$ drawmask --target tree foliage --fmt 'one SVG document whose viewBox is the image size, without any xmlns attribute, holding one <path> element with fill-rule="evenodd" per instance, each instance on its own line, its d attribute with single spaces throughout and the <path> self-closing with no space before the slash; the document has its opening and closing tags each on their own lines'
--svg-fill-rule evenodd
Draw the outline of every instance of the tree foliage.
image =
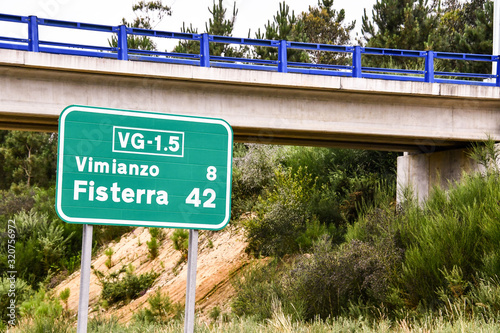
<svg viewBox="0 0 500 333">
<path fill-rule="evenodd" d="M 135 274 L 135 268 L 130 264 L 128 265 L 123 265 L 121 269 L 115 271 L 108 274 L 105 274 L 98 270 L 94 269 L 93 271 L 102 287 L 101 296 L 107 302 L 108 306 L 121 302 L 129 303 L 132 300 L 141 296 L 152 286 L 159 274 L 153 271 L 138 275 Z"/>
<path fill-rule="evenodd" d="M 317 7 L 309 7 L 308 12 L 304 12 L 300 15 L 298 24 L 300 25 L 307 42 L 327 44 L 338 45 L 346 45 L 350 44 L 350 34 L 355 25 L 355 21 L 349 23 L 345 23 L 345 10 L 342 9 L 338 11 L 333 8 L 334 0 L 322 0 Z M 331 52 L 311 52 L 310 57 L 311 61 L 315 63 L 326 64 L 345 64 L 348 60 L 345 55 Z"/>
<path fill-rule="evenodd" d="M 454 0 L 441 1 L 433 0 L 377 0 L 373 7 L 371 20 L 365 11 L 362 20 L 362 32 L 367 46 L 372 47 L 417 50 L 431 50 L 447 52 L 487 54 L 492 54 L 492 44 L 493 2 L 488 0 L 468 0 L 464 1 Z M 383 67 L 393 67 L 414 69 L 423 68 L 423 60 L 395 57 L 366 56 L 363 65 Z M 491 62 L 444 61 L 436 60 L 435 69 L 442 71 L 452 71 L 482 73 L 489 73 L 491 69 Z"/>
<path fill-rule="evenodd" d="M 462 2 L 455 0 L 450 0 L 445 2 L 439 17 L 439 24 L 431 36 L 429 47 L 435 50 L 450 52 L 458 52 L 478 54 L 492 54 L 493 28 L 493 2 L 485 0 L 471 0 L 466 2 Z M 478 62 L 456 61 L 436 64 L 446 71 L 454 71 L 477 73 L 491 73 L 491 63 L 487 62 Z"/>
<path fill-rule="evenodd" d="M 299 252 L 300 248 L 298 239 L 305 234 L 308 226 L 316 221 L 316 218 L 312 215 L 310 207 L 312 199 L 312 195 L 316 185 L 314 180 L 307 170 L 300 168 L 297 173 L 292 173 L 291 169 L 286 170 L 278 169 L 276 172 L 276 183 L 272 191 L 268 191 L 260 201 L 260 208 L 258 217 L 247 224 L 247 235 L 249 242 L 248 250 L 256 253 L 260 253 L 266 256 L 272 255 L 277 256 Z"/>
<path fill-rule="evenodd" d="M 1 171 L 0 176 L 0 185 L 5 189 L 10 187 L 12 183 L 25 183 L 28 187 L 33 185 L 42 186 L 47 186 L 55 180 L 55 175 L 57 155 L 57 134 L 51 133 L 46 133 L 15 131 L 2 131 L 2 135 L 0 135 L 0 158 L 1 162 L 0 167 Z"/>
<path fill-rule="evenodd" d="M 268 22 L 264 27 L 264 31 L 258 30 L 254 36 L 258 39 L 281 40 L 305 42 L 306 38 L 302 31 L 302 25 L 298 23 L 299 21 L 292 9 L 291 13 L 289 7 L 284 0 L 283 2 L 279 4 L 279 10 L 273 17 L 273 21 L 268 20 Z M 271 60 L 278 60 L 278 49 L 275 47 L 256 47 L 254 51 L 256 57 L 260 59 Z M 287 52 L 287 57 L 288 61 L 305 62 L 310 62 L 308 54 L 305 51 L 290 49 Z"/>
<path fill-rule="evenodd" d="M 233 5 L 232 15 L 227 19 L 227 10 L 223 5 L 223 1 L 219 0 L 217 4 L 214 0 L 212 8 L 208 7 L 208 10 L 212 16 L 205 24 L 205 33 L 221 36 L 232 36 L 234 25 L 238 12 L 235 1 Z M 241 57 L 243 54 L 243 49 L 240 47 L 235 47 L 225 43 L 210 43 L 209 50 L 211 56 Z M 183 53 L 191 53 L 200 54 L 200 42 L 196 41 L 180 41 L 178 45 L 174 48 L 174 52 Z M 193 28 L 191 23 L 188 28 L 184 22 L 181 32 L 192 33 L 198 33 L 197 29 Z"/>
<path fill-rule="evenodd" d="M 438 3 L 434 0 L 430 5 L 428 0 L 377 0 L 373 7 L 372 14 L 372 20 L 369 19 L 365 10 L 362 20 L 362 33 L 368 47 L 416 50 L 424 50 L 428 48 L 430 37 L 438 25 L 438 15 L 436 14 Z M 416 60 L 407 58 L 397 57 L 391 58 L 375 56 L 374 57 L 366 58 L 369 66 L 378 66 L 382 67 L 387 66 L 410 67 L 415 66 Z"/>
<path fill-rule="evenodd" d="M 126 18 L 122 18 L 122 24 L 128 27 L 147 29 L 154 29 L 156 25 L 160 23 L 165 16 L 170 16 L 172 12 L 170 7 L 166 5 L 163 5 L 162 0 L 152 1 L 142 1 L 142 0 L 132 6 L 132 10 L 136 16 L 133 21 L 129 22 Z M 152 39 L 146 36 L 141 36 L 129 35 L 127 38 L 127 44 L 129 49 L 150 50 L 156 50 L 157 46 Z M 108 42 L 111 47 L 117 47 L 118 43 L 117 36 L 113 36 Z"/>
<path fill-rule="evenodd" d="M 67 254 L 68 245 L 73 235 L 71 232 L 68 236 L 62 225 L 57 221 L 49 220 L 47 214 L 32 210 L 28 212 L 22 211 L 14 216 L 16 228 L 16 241 L 15 245 L 16 263 L 16 268 L 19 277 L 26 281 L 33 287 L 38 287 L 38 283 L 43 281 L 46 276 L 64 267 L 64 259 Z M 7 238 L 0 238 L 0 260 L 0 270 L 4 271 L 8 271 L 7 266 Z"/>
<path fill-rule="evenodd" d="M 316 43 L 339 45 L 349 44 L 350 40 L 350 33 L 354 26 L 355 22 L 345 23 L 345 11 L 342 9 L 338 11 L 333 8 L 334 0 L 320 0 L 317 7 L 310 6 L 307 12 L 303 12 L 297 17 L 285 2 L 279 3 L 279 9 L 273 19 L 266 24 L 263 31 L 259 29 L 255 35 L 256 38 L 261 39 L 281 40 Z M 302 62 L 309 62 L 325 64 L 343 64 L 347 61 L 345 56 L 330 52 L 305 51 L 294 49 L 287 49 L 287 61 Z M 257 58 L 269 60 L 277 60 L 278 56 L 278 48 L 258 47 L 254 50 Z"/>
<path fill-rule="evenodd" d="M 367 46 L 385 48 L 414 49 L 424 50 L 428 44 L 428 39 L 433 29 L 437 27 L 438 22 L 436 14 L 437 4 L 434 2 L 429 5 L 428 0 L 377 0 L 373 7 L 372 14 L 372 21 L 369 20 L 365 9 L 362 21 L 362 32 L 364 37 L 367 41 Z"/>
</svg>

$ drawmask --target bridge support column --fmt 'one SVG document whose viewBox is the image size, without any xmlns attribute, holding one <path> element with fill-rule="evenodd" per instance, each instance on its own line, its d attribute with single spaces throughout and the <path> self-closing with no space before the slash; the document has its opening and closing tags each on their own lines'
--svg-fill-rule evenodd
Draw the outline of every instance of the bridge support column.
<svg viewBox="0 0 500 333">
<path fill-rule="evenodd" d="M 451 150 L 430 153 L 410 154 L 406 154 L 397 158 L 397 202 L 399 203 L 404 199 L 403 194 L 405 190 L 410 189 L 417 198 L 420 203 L 426 200 L 433 187 L 437 185 L 446 190 L 451 182 L 459 180 L 464 172 L 472 172 L 481 170 L 482 168 L 479 164 L 468 156 L 466 149 L 455 149 Z"/>
</svg>

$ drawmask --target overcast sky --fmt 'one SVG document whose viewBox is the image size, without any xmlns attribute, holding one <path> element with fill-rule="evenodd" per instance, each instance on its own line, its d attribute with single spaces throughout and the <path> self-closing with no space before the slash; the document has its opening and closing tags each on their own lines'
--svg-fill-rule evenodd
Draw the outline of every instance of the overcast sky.
<svg viewBox="0 0 500 333">
<path fill-rule="evenodd" d="M 131 6 L 139 0 L 5 0 L 0 0 L 0 13 L 29 16 L 34 15 L 45 18 L 112 25 L 118 25 L 123 17 L 130 20 L 134 18 Z M 199 32 L 204 32 L 205 24 L 210 16 L 207 8 L 213 6 L 213 0 L 163 0 L 164 4 L 171 6 L 172 10 L 172 16 L 164 18 L 155 29 L 169 31 L 180 31 L 183 22 L 192 23 L 193 27 L 197 27 Z M 247 37 L 250 28 L 252 39 L 258 28 L 262 28 L 275 15 L 279 8 L 280 0 L 236 0 L 236 5 L 239 11 L 233 33 L 234 37 Z M 369 14 L 376 0 L 335 0 L 334 8 L 339 10 L 343 7 L 346 11 L 346 22 L 356 20 L 356 31 L 360 33 L 361 19 L 365 7 Z M 317 0 L 289 0 L 285 2 L 294 10 L 296 15 L 303 11 L 307 10 L 309 6 L 317 6 Z M 0 24 L 0 30 L 4 33 L 8 31 L 10 35 L 17 37 L 23 34 L 26 29 L 20 25 L 9 24 L 11 25 Z M 233 1 L 224 0 L 224 4 L 228 9 L 228 14 L 232 11 Z M 46 32 L 47 36 L 53 36 L 54 32 Z"/>
</svg>

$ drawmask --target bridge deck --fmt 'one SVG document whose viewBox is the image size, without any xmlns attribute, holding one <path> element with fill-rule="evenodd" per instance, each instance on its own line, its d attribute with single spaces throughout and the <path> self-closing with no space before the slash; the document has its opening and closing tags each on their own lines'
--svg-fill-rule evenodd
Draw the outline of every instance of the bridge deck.
<svg viewBox="0 0 500 333">
<path fill-rule="evenodd" d="M 57 131 L 57 120 L 60 113 L 66 106 L 73 104 L 223 118 L 233 126 L 236 141 L 265 143 L 344 147 L 400 151 L 429 151 L 462 146 L 472 141 L 484 140 L 488 134 L 494 139 L 500 141 L 500 88 L 496 87 L 378 80 L 257 71 L 116 60 L 0 49 L 0 127 L 6 129 Z"/>
</svg>

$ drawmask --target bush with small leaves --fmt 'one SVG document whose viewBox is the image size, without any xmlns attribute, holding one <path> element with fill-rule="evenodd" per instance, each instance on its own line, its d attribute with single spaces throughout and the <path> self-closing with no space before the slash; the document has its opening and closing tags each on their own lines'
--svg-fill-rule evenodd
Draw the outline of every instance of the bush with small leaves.
<svg viewBox="0 0 500 333">
<path fill-rule="evenodd" d="M 298 253 L 300 249 L 298 238 L 307 236 L 308 225 L 316 223 L 315 218 L 312 214 L 310 209 L 312 193 L 315 189 L 315 181 L 307 171 L 301 168 L 294 174 L 291 169 L 280 169 L 275 172 L 276 182 L 272 190 L 268 190 L 264 196 L 260 198 L 259 203 L 260 210 L 257 218 L 247 221 L 245 226 L 249 243 L 247 251 L 267 256 L 271 255 L 280 257 L 286 254 Z M 302 245 L 308 243 L 302 241 Z"/>
<path fill-rule="evenodd" d="M 114 252 L 112 248 L 107 248 L 104 252 L 104 253 L 107 257 L 107 258 L 105 262 L 105 266 L 109 269 L 113 266 L 112 261 L 112 256 Z"/>
<path fill-rule="evenodd" d="M 152 238 L 154 237 L 155 238 L 160 242 L 165 239 L 165 233 L 163 229 L 161 228 L 156 228 L 150 227 L 149 230 L 149 232 Z"/>
<path fill-rule="evenodd" d="M 35 319 L 40 317 L 49 318 L 52 320 L 56 320 L 60 318 L 63 311 L 62 307 L 58 300 L 50 297 L 42 287 L 41 289 L 28 299 L 23 302 L 19 307 L 21 316 Z"/>
<path fill-rule="evenodd" d="M 101 296 L 107 302 L 108 306 L 121 302 L 127 303 L 145 293 L 152 285 L 160 273 L 153 272 L 137 275 L 134 272 L 134 267 L 130 264 L 127 266 L 123 265 L 121 269 L 106 275 L 100 271 L 94 269 L 93 271 L 102 287 Z"/>
<path fill-rule="evenodd" d="M 236 291 L 236 295 L 232 300 L 231 306 L 232 312 L 238 316 L 246 316 L 253 317 L 259 320 L 271 319 L 273 312 L 272 304 L 274 300 L 279 300 L 283 305 L 283 309 L 284 313 L 294 318 L 294 320 L 302 320 L 304 311 L 302 300 L 304 296 L 294 293 L 289 293 L 290 290 L 284 282 L 289 266 L 282 261 L 274 260 L 265 265 L 257 265 L 250 268 L 245 271 L 240 278 L 233 281 L 233 285 Z"/>
<path fill-rule="evenodd" d="M 293 268 L 288 279 L 291 293 L 302 295 L 306 311 L 304 316 L 308 319 L 314 319 L 317 315 L 323 318 L 340 315 L 347 307 L 350 302 L 358 302 L 378 304 L 386 301 L 390 293 L 391 282 L 396 278 L 397 267 L 402 264 L 402 252 L 390 244 L 383 246 L 377 246 L 364 242 L 356 240 L 344 244 L 337 250 L 327 238 L 323 238 L 314 246 L 314 250 L 311 256 L 305 257 L 297 264 Z"/>
<path fill-rule="evenodd" d="M 147 241 L 146 243 L 148 247 L 149 254 L 149 258 L 152 260 L 153 260 L 158 256 L 159 252 L 159 245 L 158 241 L 155 237 L 151 237 L 150 241 Z"/>
<path fill-rule="evenodd" d="M 187 230 L 181 229 L 176 229 L 173 234 L 172 233 L 171 239 L 173 242 L 174 249 L 180 251 L 181 253 L 181 257 L 180 261 L 184 261 L 187 260 L 189 241 L 189 233 Z"/>
<path fill-rule="evenodd" d="M 60 292 L 59 295 L 60 300 L 64 303 L 65 307 L 65 310 L 67 314 L 69 311 L 69 306 L 68 302 L 70 294 L 70 289 L 68 288 L 66 288 Z"/>
<path fill-rule="evenodd" d="M 213 321 L 214 321 L 218 320 L 222 312 L 219 306 L 216 306 L 212 308 L 209 313 L 209 318 Z"/>
<path fill-rule="evenodd" d="M 7 316 L 10 311 L 9 307 L 12 297 L 12 290 L 15 290 L 16 301 L 15 308 L 15 312 L 18 313 L 18 308 L 21 303 L 29 298 L 33 293 L 32 289 L 22 278 L 11 279 L 7 278 L 10 276 L 6 275 L 0 278 L 0 322 L 7 322 L 10 318 Z"/>
<path fill-rule="evenodd" d="M 272 184 L 276 167 L 283 161 L 286 152 L 288 148 L 281 146 L 250 144 L 236 146 L 233 162 L 232 193 L 231 216 L 237 219 L 241 214 L 252 211 L 258 201 L 258 197 L 266 187 Z"/>
<path fill-rule="evenodd" d="M 148 297 L 148 301 L 149 307 L 144 309 L 139 310 L 134 316 L 134 320 L 137 322 L 146 323 L 165 323 L 173 319 L 179 319 L 182 312 L 182 305 L 178 303 L 173 303 L 168 295 L 163 295 L 158 287 L 155 293 Z"/>
<path fill-rule="evenodd" d="M 64 267 L 65 262 L 65 258 L 69 257 L 68 245 L 69 245 L 74 233 L 67 234 L 63 223 L 55 220 L 53 221 L 49 220 L 47 214 L 39 213 L 33 209 L 28 212 L 22 211 L 14 216 L 16 231 L 16 269 L 19 273 L 18 277 L 29 283 L 34 288 L 47 277 L 48 273 L 56 271 Z M 0 271 L 8 271 L 7 266 L 7 237 L 4 238 L 0 237 Z"/>
</svg>

